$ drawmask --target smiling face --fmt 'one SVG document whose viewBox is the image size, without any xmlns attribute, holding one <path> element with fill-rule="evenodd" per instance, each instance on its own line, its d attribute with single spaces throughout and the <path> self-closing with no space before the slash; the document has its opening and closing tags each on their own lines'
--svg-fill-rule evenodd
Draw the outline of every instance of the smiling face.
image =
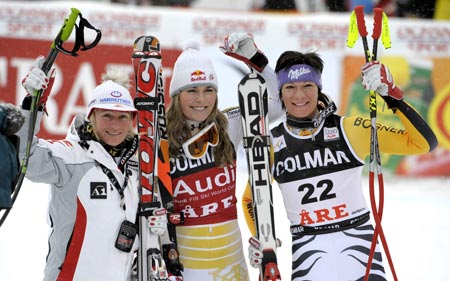
<svg viewBox="0 0 450 281">
<path fill-rule="evenodd" d="M 281 97 L 284 104 L 286 108 L 287 113 L 292 116 L 298 118 L 313 118 L 317 114 L 318 110 L 317 106 L 318 102 L 319 91 L 317 85 L 312 82 L 294 82 L 282 84 L 281 92 Z"/>
<path fill-rule="evenodd" d="M 132 113 L 128 112 L 118 111 L 105 110 L 101 109 L 94 109 L 94 114 L 93 119 L 95 131 L 96 135 L 106 144 L 114 147 L 122 143 L 130 132 L 130 128 L 132 128 L 132 121 L 133 123 Z"/>
<path fill-rule="evenodd" d="M 207 118 L 211 113 L 214 109 L 217 97 L 217 92 L 214 87 L 208 86 L 197 86 L 195 87 L 189 88 L 180 92 L 180 102 L 181 110 L 184 116 L 188 119 L 194 121 L 201 122 L 207 119 Z"/>
</svg>

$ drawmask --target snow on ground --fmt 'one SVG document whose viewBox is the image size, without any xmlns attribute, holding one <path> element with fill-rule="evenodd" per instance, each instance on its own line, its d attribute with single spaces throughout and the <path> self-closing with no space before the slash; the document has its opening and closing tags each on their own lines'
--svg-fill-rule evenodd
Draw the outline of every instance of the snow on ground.
<svg viewBox="0 0 450 281">
<path fill-rule="evenodd" d="M 402 179 L 388 177 L 385 181 L 385 206 L 383 218 L 383 226 L 399 280 L 414 281 L 422 281 L 426 280 L 441 281 L 450 280 L 450 272 L 447 268 L 450 257 L 450 178 Z M 47 250 L 47 234 L 49 230 L 46 223 L 46 215 L 48 192 L 48 186 L 41 184 L 36 184 L 25 180 L 24 184 L 15 205 L 7 219 L 0 229 L 0 281 L 42 280 Z M 290 280 L 290 239 L 281 196 L 276 186 L 274 186 L 274 202 L 276 217 L 277 236 L 282 240 L 283 244 L 278 250 L 279 263 L 283 280 Z M 245 226 L 242 214 L 240 214 L 243 239 L 245 243 L 243 251 L 247 251 L 247 240 L 250 234 Z M 240 199 L 246 177 L 245 173 L 241 172 L 238 175 L 238 198 Z M 250 267 L 251 280 L 257 280 L 258 271 Z M 368 190 L 367 184 L 369 180 L 365 180 L 365 190 Z M 386 271 L 390 271 L 386 263 Z"/>
</svg>

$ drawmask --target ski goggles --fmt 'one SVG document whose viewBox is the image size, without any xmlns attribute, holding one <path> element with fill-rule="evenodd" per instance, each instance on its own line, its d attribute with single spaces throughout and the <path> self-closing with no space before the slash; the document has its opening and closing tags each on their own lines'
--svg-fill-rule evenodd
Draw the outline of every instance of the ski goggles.
<svg viewBox="0 0 450 281">
<path fill-rule="evenodd" d="M 214 147 L 218 145 L 219 139 L 219 135 L 218 130 L 214 122 L 205 127 L 193 136 L 184 142 L 182 146 L 184 152 L 187 157 L 191 159 L 199 159 L 204 156 L 210 146 Z"/>
</svg>

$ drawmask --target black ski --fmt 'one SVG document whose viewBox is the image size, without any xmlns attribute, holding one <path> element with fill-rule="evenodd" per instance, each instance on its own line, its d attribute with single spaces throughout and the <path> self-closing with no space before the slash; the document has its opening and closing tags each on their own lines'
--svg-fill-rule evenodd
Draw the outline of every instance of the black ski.
<svg viewBox="0 0 450 281">
<path fill-rule="evenodd" d="M 281 280 L 280 274 L 278 269 L 276 253 L 277 243 L 275 232 L 274 216 L 272 202 L 272 189 L 271 185 L 272 179 L 269 162 L 270 156 L 270 137 L 268 125 L 268 96 L 266 83 L 263 77 L 256 73 L 250 73 L 245 76 L 238 85 L 239 102 L 242 119 L 243 133 L 244 133 L 243 142 L 244 148 L 246 152 L 250 184 L 252 189 L 252 199 L 254 218 L 257 234 L 260 245 L 252 245 L 263 251 L 263 261 L 260 267 L 260 281 Z"/>
</svg>

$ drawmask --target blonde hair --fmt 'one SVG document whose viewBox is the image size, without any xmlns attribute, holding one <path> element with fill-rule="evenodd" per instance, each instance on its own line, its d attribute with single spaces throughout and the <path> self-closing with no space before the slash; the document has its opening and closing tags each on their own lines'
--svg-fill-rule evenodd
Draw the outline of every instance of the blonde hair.
<svg viewBox="0 0 450 281">
<path fill-rule="evenodd" d="M 190 130 L 184 121 L 186 119 L 181 111 L 180 100 L 180 95 L 178 94 L 173 97 L 166 114 L 167 124 L 167 132 L 169 144 L 169 151 L 170 157 L 175 158 L 180 157 L 182 153 L 180 152 L 183 142 L 191 137 Z M 219 143 L 214 149 L 214 155 L 216 166 L 221 167 L 227 165 L 235 165 L 235 153 L 233 145 L 228 135 L 228 121 L 226 117 L 217 107 L 217 98 L 213 110 L 203 124 L 209 124 L 213 121 L 216 125 L 219 133 Z"/>
<path fill-rule="evenodd" d="M 122 68 L 114 66 L 109 66 L 106 71 L 106 72 L 102 74 L 101 79 L 102 77 L 102 82 L 105 82 L 110 80 L 122 86 L 128 90 L 130 90 L 131 86 L 130 79 L 130 73 L 124 68 Z"/>
</svg>

